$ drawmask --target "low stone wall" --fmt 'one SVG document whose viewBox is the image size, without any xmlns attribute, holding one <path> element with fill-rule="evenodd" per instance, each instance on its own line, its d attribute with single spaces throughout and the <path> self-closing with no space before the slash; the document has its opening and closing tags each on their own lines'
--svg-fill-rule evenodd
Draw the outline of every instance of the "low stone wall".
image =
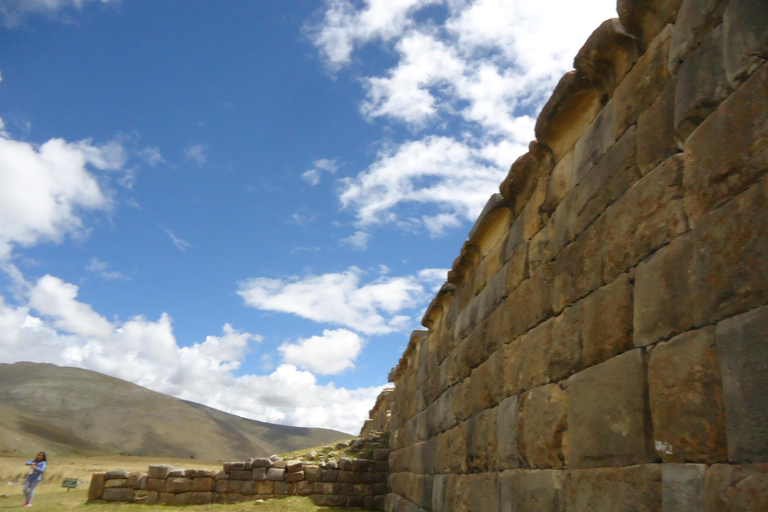
<svg viewBox="0 0 768 512">
<path fill-rule="evenodd" d="M 113 471 L 94 473 L 88 493 L 88 503 L 101 502 L 121 502 L 169 505 L 229 504 L 255 500 L 264 500 L 289 496 L 308 496 L 318 506 L 327 506 L 383 510 L 384 498 L 387 492 L 388 463 L 389 449 L 373 450 L 372 460 L 344 458 L 319 464 L 307 463 L 300 460 L 285 461 L 275 457 L 250 459 L 244 462 L 229 462 L 224 464 L 222 471 L 191 469 L 179 469 L 163 465 L 149 466 L 147 474 Z"/>
</svg>

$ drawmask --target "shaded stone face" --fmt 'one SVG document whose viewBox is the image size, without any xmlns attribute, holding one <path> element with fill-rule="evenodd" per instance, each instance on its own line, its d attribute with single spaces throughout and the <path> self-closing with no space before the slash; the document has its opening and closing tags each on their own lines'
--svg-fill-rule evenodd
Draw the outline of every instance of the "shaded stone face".
<svg viewBox="0 0 768 512">
<path fill-rule="evenodd" d="M 723 399 L 714 327 L 687 333 L 655 347 L 651 355 L 648 372 L 649 396 L 653 425 L 655 450 L 664 462 L 713 462 L 724 461 L 726 457 L 725 426 Z"/>
</svg>

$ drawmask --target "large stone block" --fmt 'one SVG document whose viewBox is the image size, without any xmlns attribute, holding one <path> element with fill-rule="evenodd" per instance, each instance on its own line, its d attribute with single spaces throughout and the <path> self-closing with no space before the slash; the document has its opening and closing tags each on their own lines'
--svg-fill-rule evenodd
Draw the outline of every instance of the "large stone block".
<svg viewBox="0 0 768 512">
<path fill-rule="evenodd" d="M 755 512 L 768 510 L 768 464 L 748 465 L 733 465 L 717 464 L 712 466 L 707 470 L 704 483 L 704 512 Z"/>
<path fill-rule="evenodd" d="M 566 472 L 561 470 L 509 470 L 499 474 L 499 496 L 500 512 L 565 512 L 563 490 Z"/>
<path fill-rule="evenodd" d="M 662 502 L 662 511 L 667 512 L 704 512 L 703 493 L 704 476 L 707 468 L 705 464 L 662 464 L 662 485 L 663 489 Z"/>
<path fill-rule="evenodd" d="M 768 462 L 768 344 L 765 337 L 768 332 L 768 307 L 762 307 L 744 314 L 724 320 L 717 325 L 716 331 L 725 405 L 726 431 L 728 450 L 728 457 L 731 462 Z"/>
<path fill-rule="evenodd" d="M 91 479 L 89 487 L 87 501 L 89 502 L 95 500 L 101 499 L 105 488 L 105 472 L 97 472 L 92 474 Z"/>
<path fill-rule="evenodd" d="M 267 471 L 266 479 L 272 481 L 284 481 L 285 469 L 278 468 L 274 467 L 270 467 Z"/>
<path fill-rule="evenodd" d="M 497 442 L 496 422 L 497 416 L 497 409 L 490 409 L 477 414 L 469 419 L 466 423 L 465 433 L 466 453 L 466 462 L 470 472 L 485 471 L 496 466 Z"/>
<path fill-rule="evenodd" d="M 193 492 L 209 492 L 213 490 L 214 480 L 211 478 L 194 478 L 192 482 L 191 489 L 189 489 Z"/>
<path fill-rule="evenodd" d="M 764 66 L 725 100 L 716 111 L 709 116 L 689 138 L 686 145 L 684 184 L 686 190 L 685 203 L 687 213 L 695 224 L 703 214 L 745 190 L 768 171 L 768 66 Z"/>
<path fill-rule="evenodd" d="M 435 469 L 436 473 L 463 473 L 467 471 L 466 450 L 466 439 L 464 433 L 465 423 L 460 423 L 459 425 L 437 436 L 437 444 L 435 458 Z"/>
<path fill-rule="evenodd" d="M 633 348 L 633 287 L 627 274 L 622 274 L 611 283 L 595 291 L 584 299 L 582 309 L 583 314 L 582 327 L 582 364 L 587 367 L 594 365 L 609 359 L 614 356 Z"/>
<path fill-rule="evenodd" d="M 575 184 L 576 178 L 576 169 L 574 159 L 574 151 L 571 151 L 560 160 L 550 174 L 549 179 L 545 204 L 547 210 L 555 210 L 562 200 L 571 190 Z"/>
<path fill-rule="evenodd" d="M 676 73 L 677 69 L 688 53 L 698 47 L 711 31 L 715 27 L 721 23 L 723 12 L 728 4 L 728 0 L 683 0 L 671 36 L 669 54 L 669 68 L 671 73 Z"/>
<path fill-rule="evenodd" d="M 683 161 L 681 156 L 673 156 L 665 161 L 628 189 L 626 193 L 609 208 L 606 213 L 604 242 L 603 275 L 604 282 L 610 282 L 623 272 L 636 265 L 651 253 L 688 230 L 688 222 L 684 211 L 682 182 L 683 172 Z"/>
<path fill-rule="evenodd" d="M 128 502 L 134 499 L 135 492 L 133 489 L 125 488 L 105 488 L 103 494 L 102 498 L 107 501 L 122 502 Z"/>
<path fill-rule="evenodd" d="M 726 460 L 725 427 L 723 397 L 714 328 L 710 327 L 680 335 L 655 347 L 650 357 L 648 374 L 649 392 L 655 447 L 658 454 L 664 462 L 700 462 L 711 463 Z"/>
<path fill-rule="evenodd" d="M 600 217 L 591 225 L 572 243 L 559 253 L 554 265 L 554 284 L 552 294 L 552 307 L 554 312 L 558 313 L 574 302 L 585 296 L 600 286 L 602 282 L 602 261 L 605 248 L 604 239 L 605 222 L 604 217 Z"/>
<path fill-rule="evenodd" d="M 618 0 L 617 9 L 621 23 L 628 31 L 638 39 L 638 43 L 643 48 L 648 47 L 655 38 L 660 34 L 667 24 L 675 22 L 678 10 L 681 4 L 681 0 Z"/>
<path fill-rule="evenodd" d="M 537 140 L 551 149 L 554 156 L 554 162 L 558 161 L 573 148 L 575 143 L 586 133 L 590 125 L 602 106 L 602 94 L 581 71 L 572 71 L 563 76 L 537 118 L 535 132 Z"/>
<path fill-rule="evenodd" d="M 497 449 L 497 455 L 496 460 L 498 469 L 513 469 L 519 467 L 519 431 L 518 424 L 519 400 L 517 395 L 508 398 L 502 401 L 497 409 L 497 422 L 496 427 Z"/>
<path fill-rule="evenodd" d="M 546 371 L 549 363 L 549 349 L 551 345 L 553 322 L 548 321 L 533 329 L 512 343 L 503 347 L 506 373 L 498 385 L 503 386 L 505 396 L 511 396 L 544 384 L 549 381 Z"/>
<path fill-rule="evenodd" d="M 192 479 L 187 478 L 183 477 L 177 477 L 175 478 L 168 478 L 166 481 L 166 491 L 172 493 L 181 493 L 190 491 L 192 486 Z"/>
<path fill-rule="evenodd" d="M 641 175 L 637 163 L 637 128 L 633 126 L 611 147 L 597 164 L 577 170 L 578 176 L 578 184 L 574 191 L 576 195 L 573 235 L 577 236 L 600 215 L 634 183 L 640 179 Z"/>
<path fill-rule="evenodd" d="M 634 290 L 634 342 L 636 346 L 644 346 L 686 331 L 694 326 L 693 296 L 695 292 L 693 280 L 694 236 L 686 235 L 675 239 L 668 245 L 660 249 L 650 258 L 642 262 L 637 269 Z"/>
<path fill-rule="evenodd" d="M 565 487 L 565 510 L 570 511 L 609 512 L 658 512 L 662 510 L 662 489 L 660 464 L 647 464 L 638 466 L 573 470 L 567 472 Z"/>
<path fill-rule="evenodd" d="M 723 15 L 724 40 L 725 44 L 724 52 L 726 69 L 730 81 L 735 85 L 743 80 L 768 59 L 768 4 L 763 0 L 731 0 Z"/>
<path fill-rule="evenodd" d="M 671 25 L 663 30 L 639 59 L 616 90 L 611 101 L 614 103 L 614 120 L 616 137 L 620 137 L 630 126 L 636 123 L 640 115 L 652 105 L 664 89 L 671 78 L 668 69 L 668 51 L 671 32 Z"/>
<path fill-rule="evenodd" d="M 639 116 L 637 132 L 637 161 L 640 172 L 644 175 L 668 158 L 681 151 L 677 141 L 676 126 L 674 122 L 677 80 L 673 79 L 667 85 L 654 103 L 643 113 Z"/>
<path fill-rule="evenodd" d="M 513 217 L 517 218 L 530 198 L 537 186 L 539 179 L 547 175 L 555 163 L 549 142 L 538 136 L 539 125 L 546 121 L 540 116 L 537 125 L 537 140 L 530 143 L 528 152 L 518 158 L 511 167 L 508 175 L 499 187 L 502 196 L 512 206 Z M 573 82 L 564 78 L 561 82 Z M 523 226 L 513 226 L 513 230 Z M 548 106 L 554 102 L 551 98 Z M 543 111 L 548 111 L 546 106 Z"/>
<path fill-rule="evenodd" d="M 554 280 L 554 265 L 550 264 L 542 267 L 528 279 L 521 284 L 504 302 L 506 312 L 511 316 L 507 319 L 509 323 L 508 335 L 513 339 L 552 316 L 552 284 Z"/>
<path fill-rule="evenodd" d="M 574 60 L 574 68 L 584 73 L 592 84 L 597 85 L 606 97 L 610 97 L 618 84 L 622 81 L 638 57 L 639 51 L 635 37 L 628 33 L 618 19 L 613 18 L 605 21 L 592 33 L 585 44 L 580 50 Z"/>
<path fill-rule="evenodd" d="M 213 493 L 209 492 L 188 492 L 186 493 L 178 494 L 174 497 L 172 505 L 177 506 L 200 505 L 213 503 Z"/>
<path fill-rule="evenodd" d="M 110 479 L 112 480 L 107 480 L 105 483 L 105 488 L 128 488 L 128 479 Z"/>
<path fill-rule="evenodd" d="M 581 354 L 582 350 L 582 312 L 583 300 L 563 310 L 560 315 L 553 319 L 552 324 L 551 342 L 547 354 L 547 367 L 546 372 L 551 382 L 557 382 L 568 377 L 582 368 Z"/>
<path fill-rule="evenodd" d="M 562 468 L 565 462 L 565 437 L 567 430 L 568 393 L 557 384 L 552 384 L 536 388 L 522 394 L 520 407 L 519 428 L 520 452 L 521 457 L 530 468 Z"/>
<path fill-rule="evenodd" d="M 635 349 L 576 374 L 568 379 L 568 392 L 569 396 L 567 460 L 570 468 L 627 465 L 654 461 L 656 457 L 652 446 L 650 416 L 646 399 L 646 363 L 643 349 Z"/>
<path fill-rule="evenodd" d="M 717 107 L 733 91 L 727 79 L 722 57 L 723 39 L 722 26 L 717 26 L 698 49 L 690 53 L 679 67 L 676 83 L 674 110 L 674 123 L 679 139 L 683 141 L 687 140 L 690 135 Z"/>
<path fill-rule="evenodd" d="M 274 494 L 274 481 L 255 481 L 255 488 L 256 494 L 261 495 L 267 495 Z"/>
</svg>

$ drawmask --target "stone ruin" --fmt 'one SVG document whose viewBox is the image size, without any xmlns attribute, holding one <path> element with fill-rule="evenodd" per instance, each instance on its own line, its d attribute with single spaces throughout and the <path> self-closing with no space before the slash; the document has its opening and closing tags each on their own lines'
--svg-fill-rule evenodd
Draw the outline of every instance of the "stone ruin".
<svg viewBox="0 0 768 512">
<path fill-rule="evenodd" d="M 415 331 L 403 356 L 389 377 L 396 387 L 376 404 L 365 429 L 390 428 L 389 465 L 381 459 L 337 468 L 279 467 L 281 480 L 268 480 L 260 467 L 226 470 L 217 475 L 156 473 L 165 477 L 95 476 L 103 500 L 113 493 L 180 504 L 196 492 L 213 501 L 293 492 L 318 496 L 323 503 L 379 505 L 384 491 L 386 512 L 763 512 L 768 510 L 768 178 L 768 0 L 618 0 L 619 18 L 604 22 L 589 38 L 539 116 L 529 152 L 518 159 L 472 229 L 444 284 L 422 319 L 427 331 Z M 184 492 L 148 490 L 176 479 Z"/>
<path fill-rule="evenodd" d="M 343 457 L 322 462 L 307 462 L 297 459 L 286 461 L 275 455 L 270 458 L 251 458 L 246 461 L 225 463 L 221 471 L 194 469 L 178 469 L 165 465 L 150 465 L 147 474 L 112 471 L 96 473 L 92 477 L 88 495 L 88 503 L 137 503 L 149 505 L 175 505 L 228 504 L 293 496 L 308 496 L 316 505 L 323 506 L 364 508 L 368 510 L 383 510 L 387 486 L 389 449 L 378 448 L 368 451 L 369 458 L 353 458 Z"/>
</svg>

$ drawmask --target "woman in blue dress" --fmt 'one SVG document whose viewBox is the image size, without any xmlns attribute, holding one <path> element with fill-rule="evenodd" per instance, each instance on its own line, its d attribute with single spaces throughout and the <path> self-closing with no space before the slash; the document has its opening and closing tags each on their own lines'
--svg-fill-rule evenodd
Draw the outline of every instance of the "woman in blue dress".
<svg viewBox="0 0 768 512">
<path fill-rule="evenodd" d="M 42 475 L 46 468 L 46 457 L 45 453 L 41 451 L 37 455 L 35 459 L 25 463 L 25 465 L 31 466 L 31 472 L 27 477 L 23 489 L 23 491 L 26 498 L 25 507 L 31 506 L 31 504 L 35 489 L 42 478 Z"/>
</svg>

